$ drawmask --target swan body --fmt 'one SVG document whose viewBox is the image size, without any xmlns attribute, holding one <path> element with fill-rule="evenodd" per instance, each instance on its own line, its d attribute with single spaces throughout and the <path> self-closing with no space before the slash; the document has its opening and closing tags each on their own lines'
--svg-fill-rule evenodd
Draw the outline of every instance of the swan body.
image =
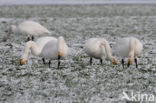
<svg viewBox="0 0 156 103">
<path fill-rule="evenodd" d="M 47 29 L 40 24 L 36 22 L 32 21 L 25 21 L 21 23 L 17 26 L 12 25 L 12 27 L 13 31 L 18 32 L 29 35 L 37 36 L 38 35 L 42 35 L 46 33 L 50 33 Z"/>
<path fill-rule="evenodd" d="M 26 21 L 25 21 L 16 26 L 15 25 L 11 25 L 9 28 L 7 36 L 10 36 L 11 33 L 18 34 L 24 34 L 29 36 L 33 36 L 32 37 L 33 40 L 34 36 L 37 36 L 49 33 L 51 32 L 49 31 L 44 27 L 40 24 L 34 21 L 30 21 L 28 20 Z"/>
<path fill-rule="evenodd" d="M 100 60 L 102 64 L 102 59 L 105 54 L 106 54 L 106 55 L 110 61 L 112 61 L 115 65 L 116 63 L 116 61 L 114 57 L 112 56 L 109 44 L 104 38 L 90 38 L 90 39 L 86 41 L 85 48 L 84 46 L 85 50 L 86 54 L 87 54 L 91 57 L 90 60 L 90 64 L 92 64 L 92 58 L 99 59 L 100 59 Z"/>
<path fill-rule="evenodd" d="M 25 46 L 24 54 L 21 58 L 21 63 L 22 65 L 25 60 L 26 62 L 28 55 L 30 49 L 31 51 L 34 55 L 39 56 L 43 58 L 47 58 L 51 60 L 64 59 L 67 57 L 68 53 L 68 46 L 67 46 L 65 41 L 63 37 L 61 36 L 57 39 L 53 37 L 43 37 L 39 38 L 36 42 L 32 41 L 28 41 Z"/>
<path fill-rule="evenodd" d="M 142 52 L 143 46 L 141 42 L 136 38 L 132 37 L 127 37 L 125 38 L 124 38 L 117 40 L 115 45 L 113 46 L 114 52 L 114 54 L 123 58 L 127 57 L 129 58 L 128 62 L 128 66 L 130 65 L 132 60 L 130 60 L 134 58 L 136 63 L 136 68 L 137 66 L 137 58 L 136 60 L 137 55 L 138 55 Z M 124 59 L 122 59 L 122 63 L 124 66 Z"/>
</svg>

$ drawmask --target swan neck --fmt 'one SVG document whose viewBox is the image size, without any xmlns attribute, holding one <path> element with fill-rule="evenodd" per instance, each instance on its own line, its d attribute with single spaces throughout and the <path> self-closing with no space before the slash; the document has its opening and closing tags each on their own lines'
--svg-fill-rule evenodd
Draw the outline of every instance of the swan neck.
<svg viewBox="0 0 156 103">
<path fill-rule="evenodd" d="M 103 45 L 104 45 L 107 57 L 108 57 L 112 62 L 113 58 L 110 47 L 109 43 L 104 39 L 103 40 Z"/>
<path fill-rule="evenodd" d="M 65 44 L 64 38 L 63 37 L 59 37 L 58 40 L 58 51 L 62 51 L 63 47 Z"/>
<path fill-rule="evenodd" d="M 129 57 L 134 57 L 134 55 L 135 43 L 136 42 L 134 38 L 131 38 L 129 44 L 130 42 L 130 47 L 129 45 L 130 48 Z"/>
<path fill-rule="evenodd" d="M 40 51 L 37 46 L 35 42 L 31 41 L 30 41 L 26 43 L 25 48 L 24 54 L 23 57 L 24 60 L 27 60 L 28 55 L 30 48 L 32 52 L 32 53 L 37 56 L 38 55 L 40 54 Z"/>
</svg>

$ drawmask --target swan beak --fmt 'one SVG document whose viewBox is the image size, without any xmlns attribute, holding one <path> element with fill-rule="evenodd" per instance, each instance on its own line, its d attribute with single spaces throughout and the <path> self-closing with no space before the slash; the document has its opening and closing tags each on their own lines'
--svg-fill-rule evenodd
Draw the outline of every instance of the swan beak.
<svg viewBox="0 0 156 103">
<path fill-rule="evenodd" d="M 128 67 L 129 67 L 132 61 L 131 62 L 131 58 L 129 58 L 128 61 Z"/>
<path fill-rule="evenodd" d="M 117 63 L 117 62 L 114 58 L 113 60 L 113 64 L 116 65 Z"/>
<path fill-rule="evenodd" d="M 20 59 L 20 63 L 21 65 L 25 62 L 24 61 L 23 59 Z"/>
<path fill-rule="evenodd" d="M 59 50 L 58 55 L 58 70 L 60 65 L 60 61 L 61 55 L 62 54 Z"/>
<path fill-rule="evenodd" d="M 58 59 L 62 58 L 61 57 L 61 53 L 62 54 L 59 50 L 58 55 Z"/>
</svg>

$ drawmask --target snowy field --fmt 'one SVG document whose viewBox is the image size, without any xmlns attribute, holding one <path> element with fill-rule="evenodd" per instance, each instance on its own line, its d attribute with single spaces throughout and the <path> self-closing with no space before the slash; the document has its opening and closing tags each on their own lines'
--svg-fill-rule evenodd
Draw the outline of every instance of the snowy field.
<svg viewBox="0 0 156 103">
<path fill-rule="evenodd" d="M 144 5 L 64 5 L 24 6 L 0 6 L 0 78 L 0 102 L 3 103 L 120 103 L 129 102 L 122 99 L 123 91 L 131 92 L 129 91 L 151 94 L 155 95 L 155 103 L 156 101 L 156 5 L 149 5 Z M 2 38 L 5 34 L 5 31 L 10 24 L 17 24 L 24 20 L 33 20 L 38 22 L 45 26 L 52 32 L 49 36 L 64 36 L 71 51 L 67 60 L 62 61 L 60 69 L 57 69 L 57 61 L 53 61 L 50 69 L 48 65 L 44 65 L 40 57 L 36 57 L 29 53 L 28 61 L 24 65 L 20 65 L 20 58 L 24 51 L 24 47 L 27 37 L 24 35 L 11 35 L 7 42 L 2 42 Z M 98 60 L 94 60 L 93 65 L 89 66 L 89 57 L 84 52 L 83 47 L 86 40 L 92 37 L 103 37 L 109 41 L 112 46 L 117 38 L 128 37 L 133 36 L 141 40 L 144 48 L 142 54 L 139 55 L 139 66 L 136 70 L 134 63 L 128 69 L 127 67 L 123 69 L 120 62 L 122 58 L 117 58 L 118 62 L 118 66 L 115 66 L 110 62 L 104 59 L 104 62 L 101 66 Z"/>
</svg>

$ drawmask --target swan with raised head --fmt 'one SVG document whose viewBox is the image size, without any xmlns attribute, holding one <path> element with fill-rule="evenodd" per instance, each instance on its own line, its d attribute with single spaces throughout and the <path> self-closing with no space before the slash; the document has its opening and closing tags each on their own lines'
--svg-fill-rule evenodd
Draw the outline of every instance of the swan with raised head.
<svg viewBox="0 0 156 103">
<path fill-rule="evenodd" d="M 85 48 L 84 46 L 86 54 L 88 54 L 90 57 L 90 64 L 92 64 L 92 58 L 99 59 L 100 59 L 101 65 L 103 61 L 103 59 L 102 59 L 105 54 L 106 54 L 107 58 L 112 62 L 114 63 L 112 64 L 117 64 L 117 62 L 115 58 L 115 57 L 112 56 L 111 50 L 108 42 L 103 38 L 90 38 L 90 39 L 86 41 Z"/>
<path fill-rule="evenodd" d="M 37 56 L 41 56 L 39 57 L 50 59 L 49 62 L 49 68 L 50 66 L 51 60 L 58 60 L 58 69 L 60 64 L 60 59 L 65 59 L 67 57 L 68 53 L 68 46 L 67 46 L 65 41 L 63 37 L 61 36 L 57 39 L 53 37 L 43 37 L 39 38 L 36 42 L 32 41 L 28 41 L 25 46 L 24 55 L 21 57 L 20 64 L 24 64 L 23 63 L 25 60 L 26 62 L 28 55 L 30 49 L 32 53 Z M 44 63 L 44 58 L 43 61 Z"/>
<path fill-rule="evenodd" d="M 28 21 L 25 21 L 16 26 L 15 25 L 11 25 L 6 32 L 7 32 L 7 34 L 3 39 L 3 40 L 7 40 L 7 39 L 10 35 L 10 34 L 14 33 L 15 34 L 24 34 L 28 35 L 28 41 L 32 39 L 33 40 L 34 40 L 34 36 L 37 36 L 45 34 L 49 34 L 51 32 L 49 31 L 45 28 L 45 27 L 38 23 L 34 21 L 26 20 Z"/>
<path fill-rule="evenodd" d="M 121 62 L 124 69 L 124 58 L 126 57 L 130 58 L 128 60 L 128 67 L 129 67 L 132 61 L 133 58 L 134 60 L 136 65 L 136 69 L 138 67 L 137 60 L 137 55 L 140 54 L 143 48 L 143 46 L 141 42 L 137 39 L 133 37 L 128 37 L 124 38 L 117 40 L 115 45 L 113 46 L 114 54 L 121 57 L 122 58 Z"/>
</svg>

